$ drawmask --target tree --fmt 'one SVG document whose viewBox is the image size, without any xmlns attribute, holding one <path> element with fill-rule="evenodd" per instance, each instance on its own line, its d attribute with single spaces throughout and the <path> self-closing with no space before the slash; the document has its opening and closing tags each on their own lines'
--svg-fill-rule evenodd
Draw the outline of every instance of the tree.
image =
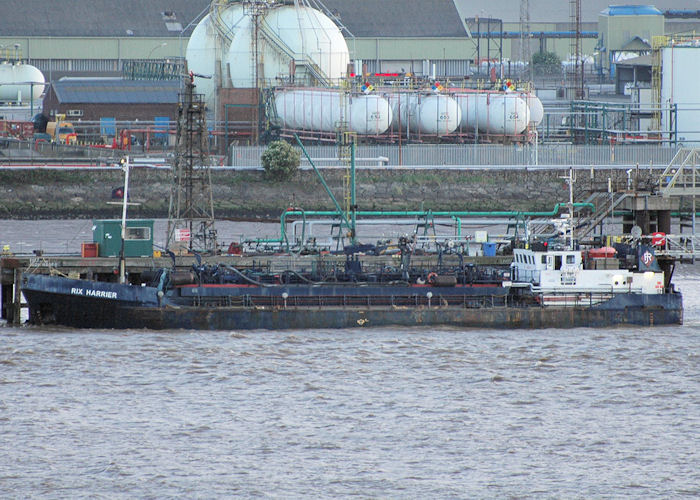
<svg viewBox="0 0 700 500">
<path fill-rule="evenodd" d="M 558 55 L 553 52 L 540 52 L 532 55 L 532 65 L 535 73 L 544 74 L 561 74 L 561 61 Z"/>
<path fill-rule="evenodd" d="M 289 180 L 297 170 L 300 164 L 301 153 L 285 141 L 279 140 L 271 143 L 261 156 L 261 161 L 267 178 L 272 180 L 279 181 Z"/>
</svg>

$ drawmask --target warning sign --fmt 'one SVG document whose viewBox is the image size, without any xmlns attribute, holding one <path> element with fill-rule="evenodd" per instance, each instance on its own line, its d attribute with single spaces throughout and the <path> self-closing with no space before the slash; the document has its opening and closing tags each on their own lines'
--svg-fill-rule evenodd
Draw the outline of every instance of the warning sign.
<svg viewBox="0 0 700 500">
<path fill-rule="evenodd" d="M 191 236 L 190 231 L 189 229 L 176 229 L 175 232 L 175 241 L 190 241 Z"/>
<path fill-rule="evenodd" d="M 666 234 L 663 232 L 654 232 L 656 233 L 652 233 L 652 245 L 655 246 L 660 247 L 664 247 L 666 244 Z"/>
</svg>

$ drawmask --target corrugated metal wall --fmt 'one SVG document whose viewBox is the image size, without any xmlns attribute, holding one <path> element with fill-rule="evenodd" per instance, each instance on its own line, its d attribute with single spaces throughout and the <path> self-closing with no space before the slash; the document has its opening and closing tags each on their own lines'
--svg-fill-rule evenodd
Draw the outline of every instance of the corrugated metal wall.
<svg viewBox="0 0 700 500">
<path fill-rule="evenodd" d="M 395 145 L 359 145 L 356 150 L 357 165 L 377 165 L 384 162 L 388 166 L 478 166 L 589 166 L 593 165 L 632 166 L 638 163 L 641 167 L 669 165 L 676 152 L 676 148 L 653 145 L 631 145 L 601 146 L 575 145 L 568 144 L 539 146 L 463 145 L 442 144 L 438 145 L 407 145 L 400 148 Z M 233 146 L 230 151 L 230 165 L 242 167 L 255 167 L 260 165 L 260 157 L 264 150 L 265 146 Z M 337 158 L 337 146 L 307 146 L 307 151 L 312 158 Z M 317 166 L 341 165 L 337 160 L 319 160 Z M 379 161 L 380 157 L 387 158 L 388 162 Z M 308 163 L 302 157 L 302 165 Z"/>
</svg>

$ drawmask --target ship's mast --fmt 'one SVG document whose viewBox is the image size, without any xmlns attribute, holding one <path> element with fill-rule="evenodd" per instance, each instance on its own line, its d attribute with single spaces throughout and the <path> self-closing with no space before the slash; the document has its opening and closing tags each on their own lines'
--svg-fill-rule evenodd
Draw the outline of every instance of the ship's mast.
<svg viewBox="0 0 700 500">
<path fill-rule="evenodd" d="M 124 284 L 126 281 L 125 258 L 126 223 L 127 221 L 128 192 L 129 184 L 129 178 L 130 168 L 129 157 L 127 154 L 120 162 L 125 173 L 123 196 L 121 227 L 121 243 L 119 261 L 119 283 Z"/>
<path fill-rule="evenodd" d="M 568 203 L 569 213 L 569 217 L 567 222 L 568 228 L 564 235 L 566 236 L 567 232 L 569 236 L 569 249 L 574 249 L 574 230 L 575 226 L 574 219 L 574 184 L 576 180 L 576 177 L 574 173 L 573 167 L 570 167 L 568 175 L 561 177 L 568 184 L 569 192 L 569 199 Z"/>
</svg>

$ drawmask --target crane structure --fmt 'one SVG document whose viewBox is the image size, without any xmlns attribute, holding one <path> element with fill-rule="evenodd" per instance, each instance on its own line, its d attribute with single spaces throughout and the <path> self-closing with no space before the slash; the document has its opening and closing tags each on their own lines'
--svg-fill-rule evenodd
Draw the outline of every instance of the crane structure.
<svg viewBox="0 0 700 500">
<path fill-rule="evenodd" d="M 186 77 L 184 91 L 180 96 L 178 108 L 178 116 L 175 153 L 172 166 L 171 189 L 166 245 L 168 250 L 178 253 L 186 252 L 215 253 L 217 249 L 217 238 L 214 223 L 214 216 L 209 159 L 209 135 L 206 123 L 206 110 L 203 94 L 195 94 L 194 73 Z"/>
</svg>

